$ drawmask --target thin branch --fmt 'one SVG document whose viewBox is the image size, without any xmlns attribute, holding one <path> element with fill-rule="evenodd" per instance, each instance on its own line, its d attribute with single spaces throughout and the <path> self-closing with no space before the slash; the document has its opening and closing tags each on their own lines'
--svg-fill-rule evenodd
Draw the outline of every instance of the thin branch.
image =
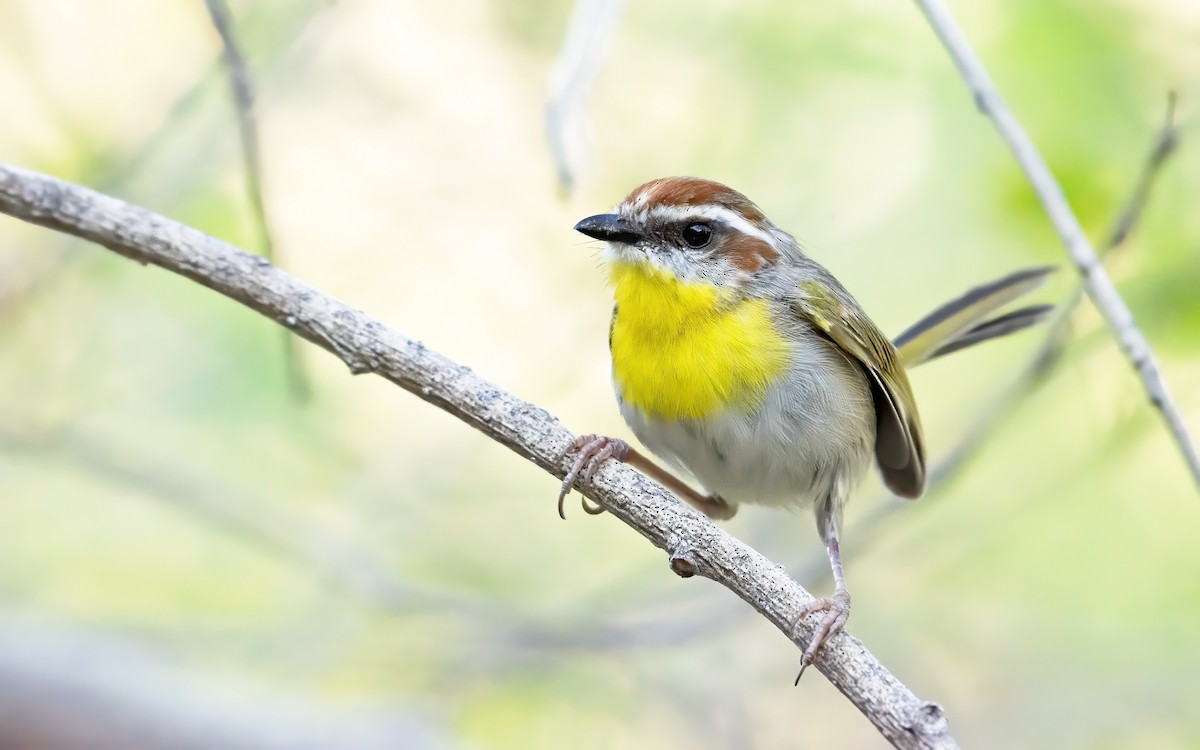
<svg viewBox="0 0 1200 750">
<path fill-rule="evenodd" d="M 1177 101 L 1176 91 L 1168 91 L 1165 118 L 1148 156 L 1143 166 L 1134 190 L 1110 233 L 1103 254 L 1122 246 L 1139 222 L 1159 172 L 1170 156 L 1177 151 L 1180 141 L 1180 129 L 1175 120 Z"/>
<path fill-rule="evenodd" d="M 249 69 L 234 32 L 232 18 L 225 0 L 204 0 L 210 16 L 222 42 L 222 56 L 229 75 L 234 107 L 236 112 L 243 158 L 246 189 L 258 235 L 257 244 L 261 255 L 274 262 L 278 260 L 264 199 L 261 159 L 261 151 L 255 112 L 255 94 Z M 294 397 L 301 401 L 307 400 L 312 394 L 309 379 L 298 351 L 295 338 L 284 331 L 283 339 L 286 371 L 288 375 L 290 389 Z"/>
<path fill-rule="evenodd" d="M 1143 165 L 1137 181 L 1123 209 L 1111 229 L 1105 246 L 1101 251 L 1102 258 L 1122 246 L 1139 223 L 1161 168 L 1178 149 L 1180 140 L 1180 129 L 1175 120 L 1176 94 L 1172 90 L 1168 95 L 1164 122 Z M 1081 301 L 1087 284 L 1081 280 L 1064 303 L 1060 306 L 1057 314 L 1049 325 L 1049 331 L 1042 345 L 1032 358 L 1028 367 L 1030 371 L 1044 370 L 1061 348 L 1072 314 Z"/>
<path fill-rule="evenodd" d="M 0 164 L 0 212 L 95 242 L 140 263 L 157 265 L 208 287 L 284 325 L 298 335 L 339 356 L 354 374 L 376 373 L 474 427 L 555 476 L 565 475 L 564 451 L 575 437 L 546 411 L 506 393 L 462 366 L 289 276 L 269 262 L 191 228 L 113 198 L 47 176 Z M 659 486 L 622 464 L 607 462 L 581 491 L 669 554 L 672 570 L 685 577 L 697 574 L 720 583 L 746 601 L 802 649 L 813 635 L 812 621 L 801 621 L 793 633 L 792 620 L 813 597 L 779 567 L 677 500 Z M 897 748 L 955 748 L 943 710 L 937 704 L 920 700 L 848 633 L 840 633 L 825 646 L 815 665 Z"/>
<path fill-rule="evenodd" d="M 394 616 L 446 616 L 475 624 L 486 623 L 486 637 L 471 638 L 473 666 L 503 659 L 514 662 L 532 648 L 564 650 L 565 641 L 577 638 L 591 650 L 618 645 L 628 629 L 609 622 L 558 629 L 549 628 L 538 621 L 513 614 L 494 599 L 432 587 L 398 576 L 365 545 L 348 543 L 342 538 L 268 510 L 263 499 L 211 480 L 200 473 L 189 473 L 163 456 L 146 455 L 145 450 L 116 450 L 111 439 L 43 425 L 7 415 L 0 417 L 0 452 L 66 463 L 104 482 L 126 486 L 207 526 L 251 550 L 270 557 L 377 612 Z"/>
<path fill-rule="evenodd" d="M 963 439 L 931 472 L 929 490 L 934 490 L 957 475 L 996 426 L 1023 400 L 1032 392 L 1032 387 L 1049 369 L 1061 351 L 1071 314 L 1081 301 L 1085 286 L 1081 280 L 1066 301 L 1057 306 L 1055 316 L 1048 322 L 1042 342 L 1009 385 L 968 431 Z M 1139 175 L 1100 252 L 1103 258 L 1124 244 L 1140 220 L 1162 166 L 1177 149 L 1179 142 L 1179 129 L 1174 117 L 1176 101 L 1175 92 L 1169 92 L 1164 122 L 1157 134 Z"/>
<path fill-rule="evenodd" d="M 915 0 L 956 65 L 979 110 L 991 120 L 1021 166 L 1083 279 L 1087 294 L 1103 316 L 1125 355 L 1139 375 L 1151 403 L 1160 411 L 1196 482 L 1200 485 L 1200 459 L 1179 409 L 1166 389 L 1159 366 L 1147 341 L 1135 322 L 1132 314 L 1111 280 L 1069 205 L 1061 188 L 1021 124 L 1010 111 L 956 22 L 941 0 Z"/>
<path fill-rule="evenodd" d="M 102 480 L 135 489 L 245 544 L 249 548 L 289 564 L 305 575 L 314 576 L 330 588 L 350 596 L 375 609 L 394 614 L 453 612 L 476 618 L 498 619 L 500 613 L 486 602 L 399 580 L 386 565 L 361 545 L 350 544 L 337 537 L 266 511 L 261 500 L 198 475 L 189 475 L 178 467 L 178 461 L 147 459 L 138 452 L 114 450 L 111 440 L 67 430 L 49 428 L 6 416 L 0 420 L 0 452 L 29 455 L 63 461 Z M 519 622 L 508 626 L 519 630 Z"/>
<path fill-rule="evenodd" d="M 261 155 L 256 119 L 254 90 L 249 70 L 233 29 L 231 14 L 224 0 L 205 0 L 205 4 L 222 43 L 222 56 L 229 78 L 236 113 L 243 156 L 246 187 L 258 233 L 257 243 L 263 255 L 274 262 L 276 258 L 274 244 L 263 197 Z"/>
</svg>

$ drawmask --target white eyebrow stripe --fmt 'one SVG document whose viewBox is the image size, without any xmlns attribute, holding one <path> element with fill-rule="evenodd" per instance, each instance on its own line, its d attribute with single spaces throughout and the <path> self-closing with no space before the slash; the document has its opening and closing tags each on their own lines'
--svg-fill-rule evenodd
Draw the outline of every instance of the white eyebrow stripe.
<svg viewBox="0 0 1200 750">
<path fill-rule="evenodd" d="M 776 240 L 772 235 L 747 219 L 739 213 L 726 207 L 712 204 L 693 206 L 674 206 L 664 205 L 651 208 L 648 214 L 666 222 L 674 222 L 692 219 L 704 219 L 723 223 L 732 227 L 742 233 L 757 238 L 771 246 L 775 246 Z"/>
</svg>

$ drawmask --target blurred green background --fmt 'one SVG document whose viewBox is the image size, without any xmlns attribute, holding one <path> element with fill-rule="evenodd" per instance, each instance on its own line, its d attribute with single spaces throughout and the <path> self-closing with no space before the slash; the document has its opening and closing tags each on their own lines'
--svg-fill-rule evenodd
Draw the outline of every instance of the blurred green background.
<svg viewBox="0 0 1200 750">
<path fill-rule="evenodd" d="M 303 405 L 289 393 L 282 335 L 274 324 L 190 282 L 6 217 L 0 231 L 0 646 L 21 652 L 36 639 L 50 662 L 86 641 L 85 653 L 130 650 L 167 669 L 166 684 L 196 678 L 239 705 L 286 698 L 341 714 L 366 708 L 420 724 L 424 743 L 485 748 L 883 747 L 866 720 L 816 673 L 791 688 L 799 653 L 783 636 L 717 584 L 674 577 L 661 553 L 609 516 L 555 515 L 556 481 L 443 413 L 376 378 L 351 378 L 335 358 L 300 344 L 314 397 Z M 1022 266 L 1065 262 L 1065 253 L 1017 166 L 973 103 L 917 9 L 908 2 L 629 2 L 585 106 L 590 141 L 571 192 L 559 187 L 544 124 L 548 85 L 573 7 L 557 0 L 247 0 L 230 4 L 257 88 L 267 207 L 282 267 L 560 416 L 570 429 L 628 437 L 611 395 L 605 334 L 611 305 L 594 249 L 570 228 L 648 178 L 700 174 L 744 190 L 842 279 L 884 329 L 894 333 L 954 293 Z M 852 505 L 844 545 L 855 606 L 849 629 L 921 697 L 943 703 L 957 739 L 968 747 L 1189 748 L 1200 746 L 1200 500 L 1176 449 L 1098 316 L 1085 302 L 1058 365 L 1012 408 L 959 477 L 856 539 L 855 521 L 879 505 L 882 486 L 872 476 Z M 1098 243 L 1131 191 L 1173 89 L 1179 91 L 1182 149 L 1163 169 L 1137 232 L 1107 264 L 1157 354 L 1193 430 L 1200 430 L 1200 6 L 1192 0 L 959 0 L 951 6 Z M 257 240 L 219 39 L 200 0 L 3 0 L 0 12 L 0 159 L 107 191 L 251 250 Z M 913 379 L 933 457 L 948 453 L 1041 344 L 1036 332 L 923 367 Z M 807 571 L 823 558 L 810 517 L 747 507 L 727 527 L 823 593 L 829 584 Z M 1068 270 L 1038 295 L 1047 302 L 1067 297 L 1075 282 Z M 141 681 L 168 702 L 178 688 Z"/>
</svg>

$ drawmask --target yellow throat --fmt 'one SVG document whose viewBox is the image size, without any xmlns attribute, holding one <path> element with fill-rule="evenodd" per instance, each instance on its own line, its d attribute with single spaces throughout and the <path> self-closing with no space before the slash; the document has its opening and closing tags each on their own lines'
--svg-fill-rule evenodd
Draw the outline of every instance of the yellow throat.
<svg viewBox="0 0 1200 750">
<path fill-rule="evenodd" d="M 617 306 L 610 336 L 614 378 L 624 401 L 657 419 L 702 419 L 729 408 L 750 411 L 760 407 L 768 387 L 787 366 L 790 347 L 772 323 L 766 299 L 737 299 L 709 284 L 683 282 L 673 274 L 645 263 L 614 262 L 609 269 Z"/>
</svg>

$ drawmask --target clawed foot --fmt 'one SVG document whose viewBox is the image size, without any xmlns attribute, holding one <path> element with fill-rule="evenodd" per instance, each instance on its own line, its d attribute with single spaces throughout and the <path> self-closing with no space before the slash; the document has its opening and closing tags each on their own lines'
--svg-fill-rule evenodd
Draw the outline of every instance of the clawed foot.
<svg viewBox="0 0 1200 750">
<path fill-rule="evenodd" d="M 575 480 L 582 474 L 585 481 L 591 482 L 593 474 L 602 463 L 612 457 L 622 462 L 630 451 L 629 445 L 622 440 L 592 434 L 578 437 L 564 452 L 564 456 L 576 453 L 576 458 L 571 468 L 564 478 L 558 500 L 558 510 L 560 517 L 565 520 L 564 501 L 571 489 Z M 589 504 L 587 498 L 580 498 L 584 512 L 594 515 L 604 512 L 603 506 Z"/>
<path fill-rule="evenodd" d="M 701 495 L 694 493 L 694 497 L 683 497 L 692 505 L 703 513 L 710 519 L 716 521 L 722 521 L 731 519 L 737 514 L 738 505 L 730 502 L 715 494 L 707 495 Z"/>
<path fill-rule="evenodd" d="M 800 621 L 812 614 L 824 612 L 823 616 L 802 656 L 801 667 L 795 681 L 797 686 L 806 668 L 812 664 L 817 654 L 827 640 L 843 629 L 849 615 L 851 601 L 849 593 L 844 589 L 838 589 L 832 597 L 818 599 L 806 606 L 795 619 L 792 626 L 793 632 Z"/>
</svg>

